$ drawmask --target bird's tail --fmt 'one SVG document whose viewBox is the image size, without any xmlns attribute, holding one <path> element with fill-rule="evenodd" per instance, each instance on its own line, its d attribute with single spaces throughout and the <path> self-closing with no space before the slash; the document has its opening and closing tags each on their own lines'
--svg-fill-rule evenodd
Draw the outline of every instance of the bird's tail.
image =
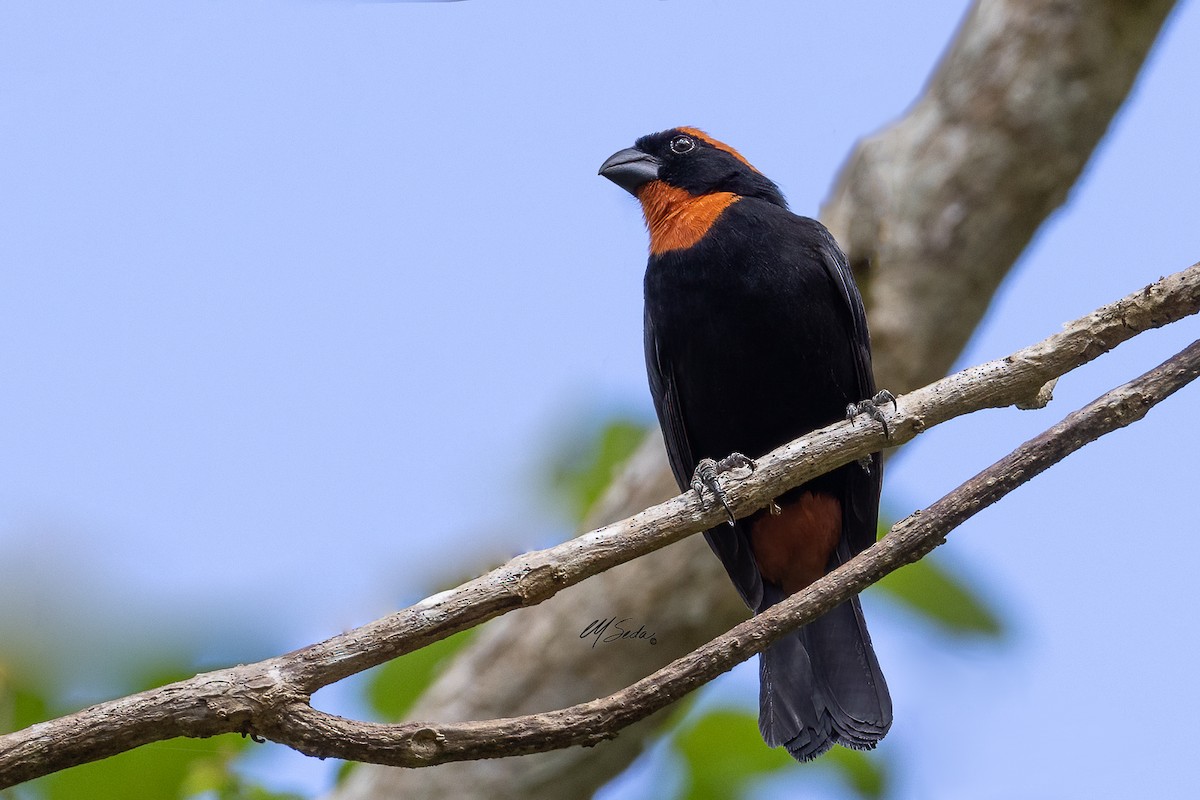
<svg viewBox="0 0 1200 800">
<path fill-rule="evenodd" d="M 803 762 L 821 755 L 835 743 L 856 749 L 872 749 L 887 732 L 892 722 L 892 706 L 888 690 L 872 647 L 857 596 L 780 640 L 760 655 L 760 729 L 765 741 L 772 746 L 784 745 L 793 757 Z"/>
</svg>

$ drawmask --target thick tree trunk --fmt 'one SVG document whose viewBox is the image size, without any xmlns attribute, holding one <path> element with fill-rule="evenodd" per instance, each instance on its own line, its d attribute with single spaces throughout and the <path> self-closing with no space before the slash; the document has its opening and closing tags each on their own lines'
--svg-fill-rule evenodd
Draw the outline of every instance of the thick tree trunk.
<svg viewBox="0 0 1200 800">
<path fill-rule="evenodd" d="M 1001 281 L 1044 220 L 1064 201 L 1130 90 L 1173 3 L 1081 0 L 991 0 L 975 3 L 921 98 L 901 121 L 857 144 L 821 215 L 848 254 L 868 308 L 879 384 L 903 393 L 945 374 L 982 317 Z"/>
</svg>

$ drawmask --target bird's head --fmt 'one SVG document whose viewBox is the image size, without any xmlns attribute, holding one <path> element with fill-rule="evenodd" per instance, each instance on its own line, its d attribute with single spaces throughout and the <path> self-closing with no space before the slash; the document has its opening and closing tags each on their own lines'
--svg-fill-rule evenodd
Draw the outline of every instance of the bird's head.
<svg viewBox="0 0 1200 800">
<path fill-rule="evenodd" d="M 681 127 L 644 136 L 638 139 L 633 147 L 616 152 L 603 163 L 599 173 L 636 196 L 641 196 L 641 190 L 648 184 L 656 180 L 694 196 L 726 192 L 742 197 L 757 197 L 779 205 L 786 204 L 777 186 L 764 176 L 733 148 L 694 128 Z"/>
<path fill-rule="evenodd" d="M 640 137 L 634 146 L 614 153 L 601 166 L 599 173 L 636 196 L 641 203 L 651 235 L 651 250 L 654 254 L 689 247 L 701 238 L 724 209 L 742 198 L 755 197 L 785 208 L 787 204 L 777 186 L 757 170 L 736 150 L 695 128 L 681 127 Z"/>
</svg>

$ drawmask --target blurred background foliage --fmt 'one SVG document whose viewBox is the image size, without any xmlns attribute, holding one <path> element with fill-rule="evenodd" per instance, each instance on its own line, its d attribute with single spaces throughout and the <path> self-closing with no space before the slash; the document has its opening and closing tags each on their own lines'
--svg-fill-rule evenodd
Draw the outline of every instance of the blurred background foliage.
<svg viewBox="0 0 1200 800">
<path fill-rule="evenodd" d="M 153 743 L 115 757 L 65 770 L 0 792 L 2 800 L 167 800 L 171 798 L 206 800 L 300 800 L 299 795 L 275 791 L 243 777 L 236 767 L 239 759 L 252 744 L 249 740 L 233 734 L 206 739 L 176 739 Z M 35 675 L 9 670 L 0 662 L 0 733 L 15 730 L 77 710 L 64 698 L 76 693 L 75 688 L 39 681 Z M 195 659 L 180 658 L 178 669 L 126 679 L 129 694 L 191 676 Z M 129 664 L 130 673 L 136 673 L 138 664 Z"/>
<path fill-rule="evenodd" d="M 844 786 L 847 796 L 876 800 L 889 797 L 890 775 L 900 767 L 877 755 L 838 748 L 811 766 L 799 766 L 782 751 L 763 747 L 753 709 L 700 706 L 689 700 L 680 706 L 662 741 L 681 775 L 678 800 L 712 800 L 742 797 L 761 780 L 783 773 L 826 780 L 832 775 Z M 249 740 L 231 735 L 205 740 L 178 739 L 149 745 L 93 764 L 76 767 L 0 793 L 0 800 L 165 800 L 293 800 L 300 796 L 277 791 L 247 776 L 241 765 L 254 746 Z M 545 483 L 547 496 L 575 526 L 580 522 L 646 434 L 646 424 L 626 415 L 573 426 L 546 459 Z M 938 632 L 947 648 L 963 637 L 1001 640 L 1007 628 L 999 612 L 972 591 L 964 579 L 934 556 L 892 573 L 877 585 L 882 595 Z M 367 672 L 360 681 L 362 706 L 377 720 L 401 720 L 455 652 L 469 640 L 473 631 L 466 631 Z M 39 679 L 37 665 L 26 660 L 23 667 L 6 666 L 0 647 L 0 731 L 12 731 L 77 709 L 69 700 L 79 689 Z M 176 652 L 161 654 L 154 672 L 146 674 L 143 659 L 123 665 L 129 674 L 98 679 L 99 685 L 121 685 L 128 694 L 186 677 L 201 669 L 199 658 Z M 343 778 L 355 765 L 344 764 L 338 774 Z"/>
</svg>

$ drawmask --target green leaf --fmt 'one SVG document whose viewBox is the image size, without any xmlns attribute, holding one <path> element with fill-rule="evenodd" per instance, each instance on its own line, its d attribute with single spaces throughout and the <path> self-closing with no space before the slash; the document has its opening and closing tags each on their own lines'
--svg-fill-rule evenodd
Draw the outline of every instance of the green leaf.
<svg viewBox="0 0 1200 800">
<path fill-rule="evenodd" d="M 250 747 L 250 740 L 233 733 L 208 739 L 179 738 L 149 744 L 104 760 L 67 769 L 25 785 L 31 797 L 53 800 L 169 800 L 173 798 L 214 797 L 220 800 L 304 800 L 299 794 L 277 792 L 246 781 L 234 769 L 237 758 Z"/>
<path fill-rule="evenodd" d="M 304 796 L 299 794 L 286 792 L 277 792 L 258 785 L 247 783 L 235 774 L 229 773 L 226 782 L 215 791 L 217 800 L 305 800 Z"/>
<path fill-rule="evenodd" d="M 104 760 L 71 768 L 35 781 L 31 786 L 47 800 L 165 800 L 187 796 L 193 771 L 202 764 L 208 770 L 218 769 L 213 765 L 227 764 L 234 754 L 244 746 L 244 742 L 235 734 L 207 739 L 192 739 L 180 738 L 149 744 Z"/>
<path fill-rule="evenodd" d="M 871 756 L 864 752 L 840 747 L 835 747 L 821 758 L 817 763 L 837 770 L 857 795 L 868 800 L 878 800 L 886 795 L 888 787 L 887 773 L 881 765 L 879 758 Z"/>
<path fill-rule="evenodd" d="M 783 748 L 769 748 L 761 739 L 755 714 L 737 709 L 719 708 L 707 712 L 677 732 L 671 741 L 686 767 L 682 800 L 729 800 L 743 796 L 755 782 L 784 770 L 793 771 L 798 781 L 817 770 L 835 772 L 858 796 L 867 800 L 877 800 L 887 794 L 888 775 L 879 758 L 860 752 L 837 747 L 810 765 L 800 768 Z"/>
<path fill-rule="evenodd" d="M 50 700 L 38 690 L 20 684 L 10 679 L 0 666 L 0 734 L 20 730 L 49 717 Z"/>
<path fill-rule="evenodd" d="M 245 739 L 241 745 L 219 752 L 214 758 L 197 760 L 191 764 L 182 786 L 180 796 L 184 798 L 210 797 L 219 800 L 303 800 L 303 796 L 293 793 L 277 792 L 247 781 L 233 769 L 237 752 L 244 752 Z"/>
<path fill-rule="evenodd" d="M 218 793 L 218 800 L 306 800 L 305 796 L 295 793 L 275 792 L 260 786 L 248 784 L 238 781 L 231 788 L 225 789 Z"/>
<path fill-rule="evenodd" d="M 686 768 L 684 800 L 727 800 L 738 797 L 751 782 L 766 775 L 796 764 L 784 750 L 768 748 L 761 739 L 755 717 L 747 712 L 730 709 L 716 709 L 705 714 L 677 733 L 672 741 Z"/>
<path fill-rule="evenodd" d="M 371 706 L 383 719 L 396 720 L 403 716 L 432 682 L 440 670 L 456 652 L 468 642 L 473 632 L 469 630 L 460 632 L 368 671 L 367 699 Z"/>
<path fill-rule="evenodd" d="M 281 794 L 245 782 L 233 769 L 238 756 L 248 749 L 250 740 L 231 734 L 207 739 L 180 738 L 148 744 L 103 760 L 70 768 L 24 784 L 11 792 L 0 792 L 0 797 L 45 800 L 168 800 L 201 796 L 215 797 L 219 800 L 302 800 L 298 795 Z M 29 681 L 17 677 L 0 668 L 0 728 L 20 729 L 68 710 L 57 696 L 61 691 L 50 690 L 43 693 L 29 687 Z M 190 664 L 194 660 L 180 655 L 160 653 L 150 658 L 151 666 L 135 665 L 128 672 L 126 684 L 130 692 L 161 686 L 193 674 Z"/>
<path fill-rule="evenodd" d="M 948 633 L 959 635 L 966 634 L 1000 637 L 1005 633 L 1001 618 L 959 578 L 930 556 L 901 568 L 884 577 L 877 585 L 891 597 Z"/>
<path fill-rule="evenodd" d="M 627 419 L 614 419 L 606 424 L 593 435 L 570 442 L 553 461 L 550 473 L 551 486 L 557 494 L 567 502 L 576 521 L 583 519 L 592 506 L 611 482 L 617 470 L 629 457 L 646 436 L 647 426 Z"/>
</svg>

